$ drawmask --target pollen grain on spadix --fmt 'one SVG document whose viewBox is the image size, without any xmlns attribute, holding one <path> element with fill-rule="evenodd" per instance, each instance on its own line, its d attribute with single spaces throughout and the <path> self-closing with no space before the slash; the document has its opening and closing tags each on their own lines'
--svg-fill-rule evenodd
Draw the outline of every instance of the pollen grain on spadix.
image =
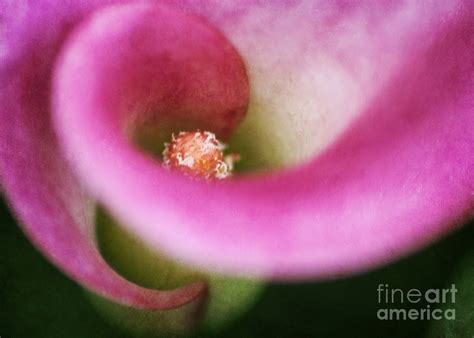
<svg viewBox="0 0 474 338">
<path fill-rule="evenodd" d="M 194 178 L 202 178 L 208 180 L 228 178 L 232 172 L 234 163 L 240 159 L 239 154 L 235 154 L 224 155 L 225 144 L 218 141 L 214 133 L 207 131 L 199 131 L 181 132 L 177 135 L 172 134 L 172 139 L 170 143 L 165 143 L 165 147 L 163 153 L 163 163 L 164 167 L 180 172 L 186 176 Z"/>
</svg>

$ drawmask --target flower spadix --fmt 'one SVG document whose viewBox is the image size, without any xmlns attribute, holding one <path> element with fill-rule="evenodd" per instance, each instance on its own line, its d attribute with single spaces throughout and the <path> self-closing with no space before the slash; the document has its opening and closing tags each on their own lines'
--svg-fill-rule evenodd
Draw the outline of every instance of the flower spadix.
<svg viewBox="0 0 474 338">
<path fill-rule="evenodd" d="M 165 167 L 182 173 L 187 176 L 195 178 L 216 179 L 223 179 L 231 175 L 234 162 L 239 160 L 240 156 L 236 154 L 231 154 L 224 156 L 223 150 L 227 147 L 225 144 L 220 142 L 212 132 L 199 130 L 192 132 L 180 132 L 176 137 L 173 133 L 171 142 L 165 144 L 165 148 L 163 152 L 163 162 Z"/>
</svg>

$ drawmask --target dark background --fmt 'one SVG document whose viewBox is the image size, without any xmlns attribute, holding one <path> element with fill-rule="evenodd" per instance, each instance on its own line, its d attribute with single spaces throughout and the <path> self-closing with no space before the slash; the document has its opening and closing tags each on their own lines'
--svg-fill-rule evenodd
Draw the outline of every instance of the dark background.
<svg viewBox="0 0 474 338">
<path fill-rule="evenodd" d="M 270 337 L 287 338 L 323 337 L 368 338 L 372 337 L 429 338 L 474 338 L 474 229 L 472 221 L 455 233 L 420 253 L 391 265 L 366 274 L 347 279 L 329 282 L 290 284 L 273 284 L 268 286 L 261 299 L 253 309 L 219 333 L 202 331 L 194 333 L 193 338 L 204 337 L 257 338 Z M 66 277 L 42 257 L 20 231 L 4 203 L 0 203 L 0 246 L 2 251 L 0 261 L 0 338 L 40 337 L 51 338 L 64 338 L 129 337 L 130 335 L 104 320 L 86 298 L 82 289 Z M 391 288 L 399 288 L 406 290 L 413 288 L 423 289 L 448 287 L 454 282 L 459 290 L 455 306 L 457 321 L 379 321 L 375 314 L 380 307 L 377 303 L 377 285 L 381 283 L 389 284 Z"/>
</svg>

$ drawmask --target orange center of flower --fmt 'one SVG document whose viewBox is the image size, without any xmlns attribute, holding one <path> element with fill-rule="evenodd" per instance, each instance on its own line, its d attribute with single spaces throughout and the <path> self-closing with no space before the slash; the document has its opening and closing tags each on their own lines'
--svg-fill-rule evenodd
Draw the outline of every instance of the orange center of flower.
<svg viewBox="0 0 474 338">
<path fill-rule="evenodd" d="M 207 131 L 197 131 L 193 132 L 180 132 L 177 137 L 173 134 L 171 142 L 165 144 L 165 148 L 163 152 L 163 162 L 165 167 L 178 171 L 189 177 L 196 178 L 202 178 L 210 180 L 215 179 L 223 179 L 229 176 L 233 168 L 233 163 L 239 160 L 239 155 L 235 154 L 224 156 L 223 152 L 225 145 L 217 140 L 216 136 L 212 133 Z"/>
</svg>

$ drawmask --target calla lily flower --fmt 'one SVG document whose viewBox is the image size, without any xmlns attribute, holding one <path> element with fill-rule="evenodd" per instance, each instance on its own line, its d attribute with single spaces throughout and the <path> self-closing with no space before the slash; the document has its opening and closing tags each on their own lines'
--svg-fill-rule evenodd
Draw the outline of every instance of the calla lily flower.
<svg viewBox="0 0 474 338">
<path fill-rule="evenodd" d="M 197 282 L 175 290 L 159 291 L 140 287 L 118 275 L 100 255 L 94 234 L 94 213 L 96 202 L 105 207 L 126 229 L 143 240 L 150 247 L 203 270 L 272 280 L 327 279 L 358 273 L 395 260 L 425 246 L 457 228 L 473 212 L 474 203 L 474 9 L 470 1 L 427 2 L 259 1 L 178 0 L 174 1 L 1 1 L 0 6 L 0 170 L 3 191 L 27 236 L 48 259 L 83 287 L 121 304 L 143 309 L 166 310 L 186 306 L 191 314 L 200 309 L 207 295 L 205 282 Z M 232 145 L 233 137 L 240 140 L 242 159 L 251 153 L 270 170 L 235 176 L 223 182 L 194 181 L 163 168 L 157 159 L 137 147 L 134 139 L 143 129 L 180 128 L 211 130 Z"/>
</svg>

